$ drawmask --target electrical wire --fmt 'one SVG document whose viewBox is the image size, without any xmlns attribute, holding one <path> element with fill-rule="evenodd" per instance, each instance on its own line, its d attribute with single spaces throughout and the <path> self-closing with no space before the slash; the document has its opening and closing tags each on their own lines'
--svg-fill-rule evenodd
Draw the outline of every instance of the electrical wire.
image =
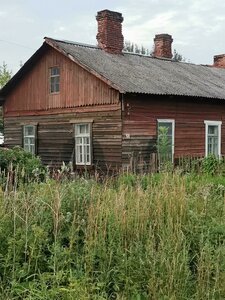
<svg viewBox="0 0 225 300">
<path fill-rule="evenodd" d="M 0 42 L 2 42 L 15 45 L 20 47 L 32 50 L 36 50 L 35 49 L 21 44 L 14 42 L 0 39 Z"/>
</svg>

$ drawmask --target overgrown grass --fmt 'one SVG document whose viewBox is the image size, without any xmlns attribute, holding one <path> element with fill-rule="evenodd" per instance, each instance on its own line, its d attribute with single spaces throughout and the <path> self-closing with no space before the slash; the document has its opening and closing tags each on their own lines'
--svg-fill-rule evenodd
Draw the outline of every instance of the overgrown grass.
<svg viewBox="0 0 225 300">
<path fill-rule="evenodd" d="M 10 192 L 0 191 L 0 299 L 13 300 L 60 299 L 64 300 L 81 299 L 124 299 L 138 300 L 151 299 L 225 299 L 225 204 L 224 199 L 225 177 L 170 174 L 165 173 L 145 176 L 140 176 L 127 174 L 100 184 L 94 180 L 81 178 L 73 181 L 58 181 L 49 179 L 45 182 L 21 185 Z"/>
</svg>

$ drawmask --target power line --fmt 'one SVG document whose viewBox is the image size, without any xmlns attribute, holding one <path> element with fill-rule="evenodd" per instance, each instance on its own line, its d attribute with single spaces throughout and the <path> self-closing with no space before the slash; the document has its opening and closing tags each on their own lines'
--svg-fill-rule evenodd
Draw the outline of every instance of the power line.
<svg viewBox="0 0 225 300">
<path fill-rule="evenodd" d="M 27 46 L 14 42 L 0 39 L 0 42 L 2 42 L 15 45 L 20 47 L 32 50 L 36 50 L 33 48 L 31 48 Z"/>
</svg>

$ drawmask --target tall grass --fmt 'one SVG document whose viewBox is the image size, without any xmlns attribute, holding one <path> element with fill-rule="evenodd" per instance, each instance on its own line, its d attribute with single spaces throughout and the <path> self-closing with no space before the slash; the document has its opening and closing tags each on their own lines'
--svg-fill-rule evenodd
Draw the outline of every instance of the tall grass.
<svg viewBox="0 0 225 300">
<path fill-rule="evenodd" d="M 221 177 L 203 177 L 165 173 L 146 176 L 124 175 L 116 179 L 100 184 L 93 180 L 77 179 L 73 181 L 57 181 L 49 179 L 44 183 L 31 183 L 6 191 L 0 190 L 0 299 L 61 299 L 65 300 L 80 299 L 136 299 L 225 299 L 225 205 L 224 201 L 225 179 Z"/>
</svg>

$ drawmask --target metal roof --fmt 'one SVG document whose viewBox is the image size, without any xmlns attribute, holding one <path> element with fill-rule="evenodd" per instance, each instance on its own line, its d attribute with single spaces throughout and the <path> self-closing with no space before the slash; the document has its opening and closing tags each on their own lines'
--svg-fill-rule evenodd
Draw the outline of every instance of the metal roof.
<svg viewBox="0 0 225 300">
<path fill-rule="evenodd" d="M 162 95 L 174 95 L 225 99 L 225 69 L 202 65 L 197 65 L 189 63 L 179 62 L 167 59 L 162 59 L 136 54 L 124 52 L 122 55 L 111 54 L 104 51 L 97 47 L 73 42 L 46 38 L 46 42 L 53 43 L 55 47 L 62 51 L 67 55 L 77 61 L 81 64 L 96 72 L 117 86 L 121 91 L 129 93 L 140 93 Z"/>
</svg>

